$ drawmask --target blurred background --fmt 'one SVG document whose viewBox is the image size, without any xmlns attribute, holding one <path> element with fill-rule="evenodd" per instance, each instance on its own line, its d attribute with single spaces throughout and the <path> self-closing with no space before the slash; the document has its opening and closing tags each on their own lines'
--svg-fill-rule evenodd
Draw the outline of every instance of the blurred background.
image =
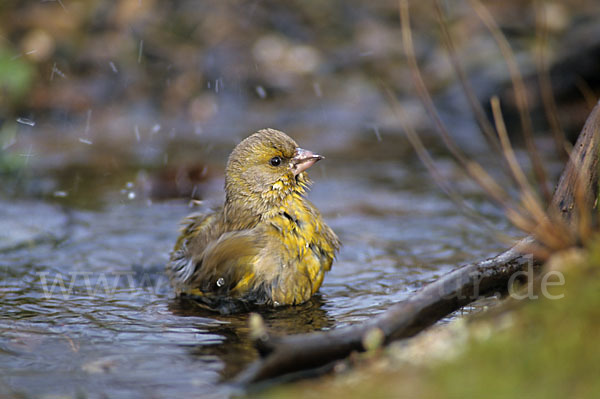
<svg viewBox="0 0 600 399">
<path fill-rule="evenodd" d="M 222 200 L 223 171 L 229 151 L 243 138 L 260 128 L 270 127 L 285 131 L 303 147 L 328 157 L 310 170 L 315 184 L 310 196 L 345 244 L 318 297 L 306 306 L 265 314 L 268 327 L 281 334 L 334 328 L 366 320 L 441 274 L 465 262 L 485 258 L 507 247 L 495 233 L 519 235 L 450 159 L 418 99 L 404 53 L 397 1 L 290 1 L 4 0 L 0 8 L 0 394 L 73 397 L 87 394 L 165 396 L 202 392 L 218 397 L 230 395 L 230 388 L 219 383 L 244 367 L 257 356 L 247 335 L 246 315 L 227 317 L 208 314 L 174 300 L 162 271 L 177 234 L 178 221 L 189 212 L 188 201 L 193 198 L 217 206 Z M 484 1 L 510 44 L 524 78 L 538 146 L 554 180 L 564 164 L 556 155 L 537 80 L 540 59 L 549 73 L 557 107 L 556 116 L 568 139 L 574 141 L 600 91 L 600 3 L 595 0 L 539 1 Z M 462 148 L 493 171 L 499 165 L 479 133 L 448 57 L 432 1 L 410 2 L 416 56 L 439 113 Z M 468 1 L 442 1 L 442 6 L 458 55 L 475 92 L 487 112 L 490 97 L 499 94 L 510 133 L 520 158 L 521 127 L 505 58 Z M 493 232 L 465 217 L 436 187 L 409 145 L 384 93 L 392 91 L 444 174 L 491 225 Z M 102 289 L 102 278 L 114 285 L 114 291 Z"/>
<path fill-rule="evenodd" d="M 406 155 L 401 129 L 387 106 L 382 88 L 391 88 L 410 113 L 410 122 L 425 136 L 432 126 L 418 103 L 402 49 L 397 1 L 384 1 L 373 4 L 356 1 L 298 2 L 243 1 L 161 2 L 151 0 L 97 1 L 48 0 L 44 1 L 4 1 L 0 6 L 0 140 L 2 144 L 0 171 L 4 174 L 27 168 L 27 179 L 2 185 L 3 193 L 50 197 L 85 206 L 97 205 L 106 185 L 119 186 L 145 170 L 148 195 L 163 198 L 191 196 L 195 184 L 221 171 L 227 153 L 239 140 L 259 128 L 272 127 L 286 131 L 306 147 L 328 154 L 351 154 L 373 148 L 378 152 Z M 551 74 L 563 127 L 574 139 L 597 95 L 600 26 L 596 22 L 599 5 L 589 0 L 533 2 L 515 1 L 491 2 L 488 7 L 512 45 L 528 87 L 538 133 L 547 133 L 534 69 L 541 50 Z M 496 44 L 467 2 L 444 3 L 450 29 L 459 57 L 480 100 L 486 105 L 491 95 L 500 93 L 511 132 L 518 136 L 518 125 L 511 125 L 511 109 L 514 105 L 506 65 Z M 445 51 L 432 3 L 416 2 L 412 8 L 416 53 L 427 84 L 452 131 L 467 145 L 474 141 L 473 125 Z M 83 186 L 74 185 L 75 175 Z"/>
</svg>

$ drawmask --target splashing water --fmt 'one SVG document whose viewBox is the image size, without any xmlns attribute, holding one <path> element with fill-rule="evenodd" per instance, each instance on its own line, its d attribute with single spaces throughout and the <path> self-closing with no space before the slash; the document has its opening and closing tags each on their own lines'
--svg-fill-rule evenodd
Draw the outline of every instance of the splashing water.
<svg viewBox="0 0 600 399">
<path fill-rule="evenodd" d="M 20 124 L 29 126 L 33 127 L 36 125 L 35 121 L 32 120 L 27 118 L 22 117 L 18 117 L 16 121 Z"/>
</svg>

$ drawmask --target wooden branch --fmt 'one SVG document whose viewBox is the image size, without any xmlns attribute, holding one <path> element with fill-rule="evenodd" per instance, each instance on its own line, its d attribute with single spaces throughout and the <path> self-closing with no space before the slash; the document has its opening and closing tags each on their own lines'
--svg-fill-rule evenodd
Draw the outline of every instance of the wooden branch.
<svg viewBox="0 0 600 399">
<path fill-rule="evenodd" d="M 407 300 L 396 305 L 374 318 L 361 324 L 327 331 L 273 338 L 264 332 L 256 342 L 262 357 L 237 377 L 236 382 L 245 385 L 279 377 L 287 374 L 320 367 L 346 357 L 353 351 L 363 351 L 363 337 L 375 328 L 382 330 L 385 343 L 413 336 L 454 311 L 483 296 L 506 291 L 511 276 L 529 266 L 539 264 L 530 256 L 523 255 L 519 249 L 533 243 L 533 238 L 529 237 L 521 241 L 512 248 L 491 259 L 463 266 L 445 275 L 417 291 Z M 576 181 L 584 175 L 588 194 L 584 205 L 591 210 L 594 206 L 594 199 L 597 194 L 598 174 L 598 144 L 600 140 L 600 105 L 596 105 L 582 131 L 556 189 L 551 206 L 559 208 L 563 216 L 570 222 L 576 215 Z"/>
<path fill-rule="evenodd" d="M 581 204 L 589 211 L 597 207 L 596 200 L 598 193 L 598 188 L 600 129 L 600 101 L 593 109 L 588 117 L 584 126 L 573 148 L 570 159 L 561 176 L 553 197 L 552 206 L 556 207 L 562 214 L 565 219 L 572 225 L 577 224 L 577 219 L 576 182 L 578 178 L 583 178 L 581 183 L 586 189 L 585 204 Z"/>
</svg>

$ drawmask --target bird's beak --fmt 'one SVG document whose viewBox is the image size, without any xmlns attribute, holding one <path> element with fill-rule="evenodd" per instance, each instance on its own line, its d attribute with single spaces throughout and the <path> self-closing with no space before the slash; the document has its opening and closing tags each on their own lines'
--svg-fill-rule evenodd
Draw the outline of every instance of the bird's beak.
<svg viewBox="0 0 600 399">
<path fill-rule="evenodd" d="M 306 170 L 319 160 L 324 159 L 324 157 L 307 150 L 300 148 L 296 148 L 294 156 L 291 160 L 291 169 L 295 176 L 296 176 Z"/>
</svg>

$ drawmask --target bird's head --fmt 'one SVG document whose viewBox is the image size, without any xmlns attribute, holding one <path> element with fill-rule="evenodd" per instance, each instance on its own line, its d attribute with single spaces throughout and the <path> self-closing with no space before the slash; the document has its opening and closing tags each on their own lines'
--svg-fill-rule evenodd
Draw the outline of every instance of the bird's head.
<svg viewBox="0 0 600 399">
<path fill-rule="evenodd" d="M 231 154 L 227 163 L 225 185 L 227 203 L 238 202 L 246 203 L 248 207 L 260 212 L 264 212 L 273 206 L 279 205 L 288 195 L 295 193 L 302 194 L 310 182 L 305 170 L 324 157 L 298 147 L 295 141 L 284 133 L 273 129 L 263 129 L 251 135 L 238 144 Z"/>
</svg>

